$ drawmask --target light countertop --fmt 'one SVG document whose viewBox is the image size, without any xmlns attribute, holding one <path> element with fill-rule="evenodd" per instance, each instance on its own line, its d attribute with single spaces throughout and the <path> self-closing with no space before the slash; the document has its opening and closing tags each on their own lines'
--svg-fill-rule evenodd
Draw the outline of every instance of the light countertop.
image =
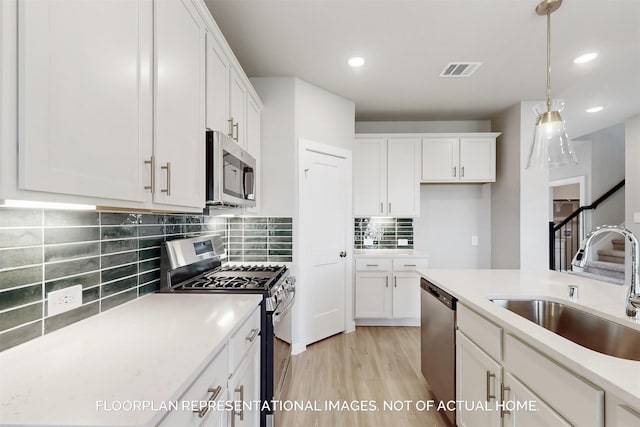
<svg viewBox="0 0 640 427">
<path fill-rule="evenodd" d="M 640 330 L 640 320 L 628 318 L 625 314 L 625 304 L 627 287 L 558 272 L 549 271 L 489 270 L 424 270 L 419 271 L 425 278 L 458 298 L 460 302 L 504 328 L 504 330 L 521 339 L 540 351 L 547 354 L 567 368 L 617 396 L 636 409 L 640 411 L 640 362 L 612 357 L 585 348 L 547 330 L 508 310 L 494 304 L 488 299 L 498 297 L 544 297 L 561 301 L 633 328 Z M 568 284 L 579 286 L 578 301 L 572 302 L 568 296 Z"/>
<path fill-rule="evenodd" d="M 0 353 L 0 425 L 92 425 L 155 425 L 167 412 L 158 409 L 163 403 L 176 401 L 223 347 L 229 337 L 260 304 L 260 295 L 151 294 Z M 99 409 L 105 402 L 107 406 L 119 402 L 153 402 L 155 409 L 120 411 Z"/>
<path fill-rule="evenodd" d="M 429 257 L 429 255 L 421 251 L 413 249 L 354 249 L 354 257 L 388 257 L 427 258 Z"/>
</svg>

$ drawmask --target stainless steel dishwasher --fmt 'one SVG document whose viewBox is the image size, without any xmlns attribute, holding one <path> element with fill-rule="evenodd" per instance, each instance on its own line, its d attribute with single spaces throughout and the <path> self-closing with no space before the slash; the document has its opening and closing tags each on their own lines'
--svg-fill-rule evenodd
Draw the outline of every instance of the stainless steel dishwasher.
<svg viewBox="0 0 640 427">
<path fill-rule="evenodd" d="M 455 314 L 457 299 L 423 278 L 421 282 L 421 367 L 422 373 L 437 401 L 455 401 Z M 446 411 L 445 415 L 454 426 L 455 424 L 455 411 Z"/>
</svg>

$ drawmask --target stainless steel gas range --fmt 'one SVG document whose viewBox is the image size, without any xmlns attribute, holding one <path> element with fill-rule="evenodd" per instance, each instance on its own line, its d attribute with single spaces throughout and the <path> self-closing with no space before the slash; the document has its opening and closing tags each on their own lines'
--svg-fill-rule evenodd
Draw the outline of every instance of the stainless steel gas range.
<svg viewBox="0 0 640 427">
<path fill-rule="evenodd" d="M 295 299 L 295 278 L 291 276 L 287 267 L 282 265 L 237 265 L 223 264 L 227 257 L 220 236 L 209 235 L 168 241 L 162 246 L 161 265 L 161 292 L 172 293 L 256 293 L 264 295 L 261 306 L 261 399 L 264 403 L 279 400 L 286 389 L 291 356 L 290 339 L 285 337 L 290 331 L 290 317 L 288 313 Z M 261 427 L 272 426 L 274 422 L 274 411 L 262 411 L 261 416 Z"/>
</svg>

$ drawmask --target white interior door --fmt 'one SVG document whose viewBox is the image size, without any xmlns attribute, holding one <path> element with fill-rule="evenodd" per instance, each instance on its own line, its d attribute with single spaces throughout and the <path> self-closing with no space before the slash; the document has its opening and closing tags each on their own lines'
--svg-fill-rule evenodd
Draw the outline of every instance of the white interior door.
<svg viewBox="0 0 640 427">
<path fill-rule="evenodd" d="M 348 229 L 347 218 L 348 196 L 347 187 L 351 185 L 348 179 L 347 158 L 309 148 L 301 148 L 300 157 L 300 178 L 299 199 L 301 275 L 299 284 L 303 301 L 306 330 L 306 344 L 315 342 L 345 330 L 345 301 L 347 285 L 347 237 Z"/>
</svg>

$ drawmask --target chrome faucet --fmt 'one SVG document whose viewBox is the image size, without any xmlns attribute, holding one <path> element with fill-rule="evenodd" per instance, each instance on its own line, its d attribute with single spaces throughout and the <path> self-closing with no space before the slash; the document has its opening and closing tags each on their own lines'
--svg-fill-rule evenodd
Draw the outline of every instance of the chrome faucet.
<svg viewBox="0 0 640 427">
<path fill-rule="evenodd" d="M 633 234 L 633 233 L 624 227 L 618 226 L 603 225 L 590 232 L 586 237 L 572 261 L 572 265 L 577 267 L 584 268 L 588 260 L 593 238 L 600 234 L 609 232 L 613 232 L 621 235 L 630 242 L 631 250 L 631 276 L 627 294 L 626 309 L 627 316 L 634 317 L 640 309 L 640 272 L 638 268 L 638 262 L 640 262 L 640 245 L 637 238 Z"/>
</svg>

